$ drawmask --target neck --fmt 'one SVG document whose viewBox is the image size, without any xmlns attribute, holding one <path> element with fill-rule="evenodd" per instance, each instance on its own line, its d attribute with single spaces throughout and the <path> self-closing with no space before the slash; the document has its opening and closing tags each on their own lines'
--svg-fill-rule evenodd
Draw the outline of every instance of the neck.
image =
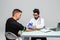
<svg viewBox="0 0 60 40">
<path fill-rule="evenodd" d="M 16 17 L 11 17 L 15 20 L 17 20 Z"/>
</svg>

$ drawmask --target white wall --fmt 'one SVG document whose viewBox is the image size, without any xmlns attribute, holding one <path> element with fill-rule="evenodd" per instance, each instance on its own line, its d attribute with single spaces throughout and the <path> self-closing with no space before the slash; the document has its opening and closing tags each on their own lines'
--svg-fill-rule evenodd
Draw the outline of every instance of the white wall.
<svg viewBox="0 0 60 40">
<path fill-rule="evenodd" d="M 36 8 L 40 9 L 41 15 L 41 16 L 45 18 L 45 26 L 48 27 L 56 27 L 57 23 L 60 22 L 60 0 L 0 0 L 0 33 L 4 33 L 5 27 L 5 23 L 7 19 L 7 18 L 11 17 L 13 9 L 17 8 L 22 10 L 23 11 L 22 18 L 18 21 L 21 23 L 25 26 L 26 26 L 26 25 L 33 16 L 33 9 Z M 4 40 L 3 37 L 2 39 Z"/>
</svg>

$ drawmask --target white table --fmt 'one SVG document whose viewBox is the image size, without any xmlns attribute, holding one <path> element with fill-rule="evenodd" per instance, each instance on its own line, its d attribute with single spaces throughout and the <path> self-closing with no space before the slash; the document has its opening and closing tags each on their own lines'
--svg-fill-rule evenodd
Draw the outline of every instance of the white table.
<svg viewBox="0 0 60 40">
<path fill-rule="evenodd" d="M 22 35 L 22 39 L 24 40 L 24 37 L 60 37 L 60 31 L 54 31 L 48 32 L 44 33 L 46 32 L 36 31 L 32 31 L 34 32 L 23 32 Z"/>
</svg>

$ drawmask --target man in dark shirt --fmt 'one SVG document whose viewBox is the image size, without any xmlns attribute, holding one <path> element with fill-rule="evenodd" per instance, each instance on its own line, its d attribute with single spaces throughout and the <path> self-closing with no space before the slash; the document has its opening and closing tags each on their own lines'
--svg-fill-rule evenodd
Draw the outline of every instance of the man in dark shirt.
<svg viewBox="0 0 60 40">
<path fill-rule="evenodd" d="M 12 13 L 12 17 L 10 18 L 6 21 L 6 25 L 5 32 L 11 32 L 15 34 L 17 36 L 19 36 L 18 33 L 19 30 L 26 30 L 26 27 L 25 27 L 21 24 L 16 21 L 19 20 L 21 18 L 22 12 L 22 11 L 18 9 L 14 9 Z M 10 40 L 8 39 L 6 38 L 6 40 Z"/>
</svg>

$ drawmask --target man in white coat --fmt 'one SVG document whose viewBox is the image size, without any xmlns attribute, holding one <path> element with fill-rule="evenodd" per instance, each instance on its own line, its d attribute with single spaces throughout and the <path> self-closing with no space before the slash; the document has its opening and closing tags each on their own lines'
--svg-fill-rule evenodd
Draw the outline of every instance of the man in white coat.
<svg viewBox="0 0 60 40">
<path fill-rule="evenodd" d="M 43 19 L 40 15 L 40 13 L 39 9 L 34 9 L 33 12 L 34 19 L 33 17 L 27 25 L 28 27 L 27 26 L 28 29 L 39 30 L 44 28 L 44 17 Z M 46 37 L 32 37 L 31 40 L 41 39 L 42 40 L 47 40 Z"/>
</svg>

